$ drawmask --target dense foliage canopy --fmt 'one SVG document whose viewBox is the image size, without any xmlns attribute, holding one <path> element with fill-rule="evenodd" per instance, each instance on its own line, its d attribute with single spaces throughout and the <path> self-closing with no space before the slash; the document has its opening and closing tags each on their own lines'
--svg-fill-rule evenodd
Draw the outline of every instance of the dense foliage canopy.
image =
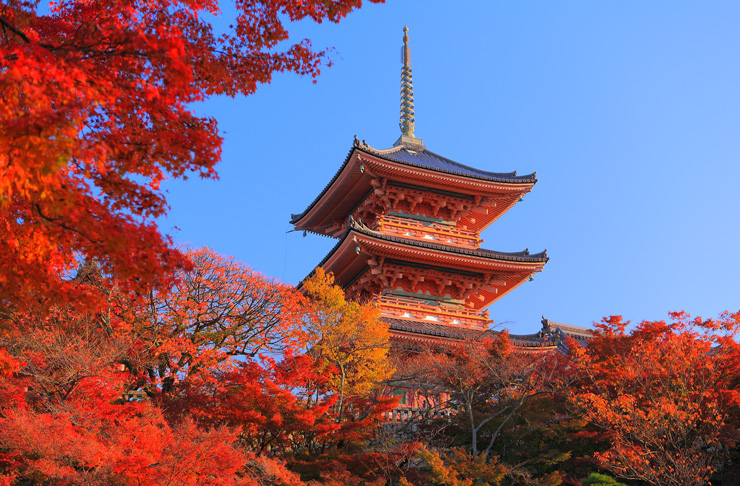
<svg viewBox="0 0 740 486">
<path fill-rule="evenodd" d="M 221 143 L 216 120 L 193 113 L 192 104 L 210 95 L 250 95 L 278 71 L 317 76 L 326 60 L 325 52 L 313 50 L 308 40 L 286 45 L 288 34 L 285 21 L 308 19 L 337 21 L 362 4 L 362 0 L 323 1 L 248 0 L 236 2 L 236 16 L 227 32 L 218 33 L 208 19 L 220 13 L 217 1 L 124 0 L 102 1 L 63 0 L 51 3 L 49 11 L 42 11 L 35 0 L 11 0 L 0 3 L 0 212 L 0 307 L 90 302 L 80 294 L 80 289 L 62 278 L 76 267 L 79 257 L 96 260 L 107 274 L 116 275 L 118 284 L 140 289 L 142 283 L 166 287 L 175 269 L 188 267 L 189 262 L 159 231 L 152 219 L 164 214 L 168 207 L 160 185 L 165 178 L 216 177 L 215 165 L 221 157 Z"/>
</svg>

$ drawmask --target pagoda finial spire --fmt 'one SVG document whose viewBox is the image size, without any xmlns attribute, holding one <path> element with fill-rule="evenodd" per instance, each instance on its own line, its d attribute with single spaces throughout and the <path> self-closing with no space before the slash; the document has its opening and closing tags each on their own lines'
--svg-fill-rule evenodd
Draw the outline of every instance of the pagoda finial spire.
<svg viewBox="0 0 740 486">
<path fill-rule="evenodd" d="M 413 85 L 411 62 L 411 52 L 408 44 L 409 40 L 408 33 L 409 29 L 406 25 L 403 30 L 404 31 L 402 52 L 402 57 L 401 98 L 400 127 L 402 135 L 394 145 L 396 146 L 403 143 L 423 146 L 423 141 L 414 136 L 415 123 L 414 108 Z"/>
</svg>

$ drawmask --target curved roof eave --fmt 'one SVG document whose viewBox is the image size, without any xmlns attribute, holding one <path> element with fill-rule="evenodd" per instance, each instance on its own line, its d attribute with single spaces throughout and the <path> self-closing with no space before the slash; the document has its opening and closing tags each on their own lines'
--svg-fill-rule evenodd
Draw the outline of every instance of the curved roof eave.
<svg viewBox="0 0 740 486">
<path fill-rule="evenodd" d="M 421 335 L 446 338 L 460 340 L 475 338 L 479 338 L 494 332 L 489 329 L 476 329 L 450 326 L 429 321 L 399 319 L 387 317 L 381 317 L 381 320 L 389 325 L 389 329 L 395 331 Z"/>
<path fill-rule="evenodd" d="M 441 244 L 403 238 L 387 235 L 370 229 L 353 219 L 351 219 L 344 233 L 339 237 L 339 241 L 327 254 L 317 266 L 321 268 L 328 260 L 341 246 L 345 240 L 352 231 L 383 240 L 396 243 L 406 244 L 410 246 L 465 255 L 484 258 L 494 260 L 529 263 L 545 263 L 550 259 L 547 255 L 547 250 L 534 254 L 530 254 L 528 250 L 517 252 L 501 252 L 492 250 L 478 249 L 469 249 Z"/>
<path fill-rule="evenodd" d="M 467 178 L 483 180 L 508 184 L 533 184 L 537 183 L 536 172 L 522 176 L 517 176 L 516 171 L 509 173 L 496 173 L 479 170 L 456 162 L 436 154 L 426 149 L 419 149 L 402 145 L 385 150 L 374 149 L 356 139 L 345 159 L 330 181 L 302 213 L 296 214 L 291 214 L 290 224 L 295 224 L 307 214 L 321 199 L 337 180 L 351 159 L 354 152 L 358 151 L 375 156 L 390 162 Z M 424 154 L 420 158 L 428 157 L 443 162 L 456 170 L 432 163 L 425 163 L 421 160 L 416 162 L 410 157 L 400 158 L 391 154 L 401 154 L 402 150 L 409 154 L 413 152 Z"/>
<path fill-rule="evenodd" d="M 524 184 L 537 182 L 536 172 L 528 175 L 518 176 L 516 171 L 507 173 L 500 173 L 485 171 L 468 166 L 439 155 L 425 148 L 412 146 L 400 145 L 390 149 L 382 150 L 375 149 L 366 144 L 357 146 L 358 149 L 366 153 L 377 156 L 386 160 L 406 165 L 464 177 L 506 183 Z"/>
</svg>

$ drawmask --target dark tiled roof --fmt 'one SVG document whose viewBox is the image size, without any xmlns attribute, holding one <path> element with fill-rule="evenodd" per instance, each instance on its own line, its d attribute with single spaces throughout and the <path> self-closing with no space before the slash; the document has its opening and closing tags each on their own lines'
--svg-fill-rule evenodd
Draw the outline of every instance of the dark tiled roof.
<svg viewBox="0 0 740 486">
<path fill-rule="evenodd" d="M 542 330 L 535 334 L 525 335 L 509 335 L 510 339 L 515 345 L 524 347 L 537 346 L 557 346 L 558 350 L 566 355 L 569 349 L 565 342 L 568 338 L 572 338 L 582 346 L 587 347 L 593 331 L 587 328 L 567 325 L 551 321 L 543 317 L 542 322 L 543 326 Z"/>
<path fill-rule="evenodd" d="M 496 173 L 483 171 L 458 163 L 434 153 L 424 148 L 414 149 L 413 147 L 401 146 L 386 150 L 377 150 L 361 143 L 355 138 L 355 142 L 342 164 L 329 182 L 309 206 L 301 214 L 291 214 L 291 224 L 295 223 L 308 213 L 334 183 L 350 160 L 354 151 L 356 150 L 379 157 L 392 162 L 467 177 L 505 183 L 522 184 L 537 182 L 536 173 L 517 177 L 516 172 L 506 173 Z"/>
<path fill-rule="evenodd" d="M 563 340 L 567 337 L 571 337 L 584 344 L 585 342 L 593 337 L 593 329 L 569 325 L 552 321 L 542 316 L 542 328 L 538 335 L 545 336 L 558 336 Z"/>
<path fill-rule="evenodd" d="M 378 238 L 387 241 L 405 244 L 411 246 L 460 254 L 497 260 L 514 261 L 531 263 L 542 262 L 547 262 L 549 258 L 546 251 L 531 255 L 528 250 L 517 252 L 504 252 L 482 249 L 470 249 L 435 243 L 392 236 L 372 230 L 363 224 L 353 219 L 350 219 L 347 229 L 336 244 L 317 266 L 322 266 L 329 258 L 340 246 L 349 233 L 353 230 L 359 233 Z"/>
<path fill-rule="evenodd" d="M 484 330 L 478 330 L 451 326 L 429 321 L 423 321 L 388 318 L 382 318 L 382 321 L 388 323 L 391 330 L 429 336 L 460 340 L 469 340 L 478 339 L 486 335 L 492 335 L 499 332 L 490 329 Z M 564 342 L 565 336 L 542 336 L 537 334 L 529 335 L 509 335 L 510 342 L 517 348 L 556 348 L 565 355 L 568 349 Z"/>
<path fill-rule="evenodd" d="M 543 318 L 543 321 L 547 321 L 546 325 L 543 322 L 543 328 L 542 332 L 560 333 L 572 337 L 577 340 L 581 341 L 585 341 L 593 337 L 593 330 L 591 329 L 567 325 L 547 320 Z"/>
<path fill-rule="evenodd" d="M 433 336 L 462 340 L 476 338 L 493 331 L 487 330 L 477 330 L 446 325 L 430 321 L 423 321 L 387 318 L 381 318 L 382 321 L 388 323 L 391 330 Z"/>
<path fill-rule="evenodd" d="M 386 150 L 375 150 L 366 145 L 359 145 L 359 150 L 369 153 L 390 161 L 421 168 L 468 177 L 507 183 L 537 183 L 536 173 L 517 177 L 516 171 L 508 173 L 497 173 L 484 171 L 464 165 L 439 155 L 425 148 L 402 145 Z"/>
<path fill-rule="evenodd" d="M 477 339 L 488 334 L 494 334 L 498 332 L 490 329 L 480 330 L 451 326 L 429 321 L 410 320 L 390 318 L 382 318 L 382 321 L 388 323 L 391 330 L 429 336 L 433 336 L 461 340 Z M 556 347 L 562 353 L 566 355 L 569 349 L 565 342 L 568 337 L 573 337 L 580 345 L 588 347 L 588 340 L 570 335 L 559 328 L 555 328 L 553 332 L 548 334 L 539 333 L 526 335 L 509 335 L 509 339 L 515 347 L 524 348 L 549 348 Z"/>
<path fill-rule="evenodd" d="M 355 147 L 352 147 L 349 151 L 344 161 L 330 181 L 327 184 L 324 188 L 302 213 L 296 214 L 291 214 L 291 219 L 290 223 L 294 224 L 310 211 L 311 208 L 316 205 L 321 198 L 328 190 L 339 176 L 346 166 L 350 160 Z"/>
<path fill-rule="evenodd" d="M 521 347 L 532 347 L 555 346 L 559 343 L 557 340 L 548 339 L 537 334 L 523 335 L 518 335 L 510 334 L 509 337 L 510 341 L 516 346 Z"/>
</svg>

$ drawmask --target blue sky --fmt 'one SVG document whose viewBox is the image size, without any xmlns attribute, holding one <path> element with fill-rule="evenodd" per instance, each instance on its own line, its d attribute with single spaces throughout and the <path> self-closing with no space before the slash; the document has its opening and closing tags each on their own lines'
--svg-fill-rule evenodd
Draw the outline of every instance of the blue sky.
<svg viewBox="0 0 740 486">
<path fill-rule="evenodd" d="M 467 165 L 490 171 L 537 172 L 539 181 L 529 195 L 483 233 L 485 248 L 504 251 L 547 249 L 551 259 L 542 273 L 488 308 L 495 322 L 517 334 L 537 331 L 541 314 L 554 321 L 586 326 L 605 315 L 620 314 L 634 321 L 665 318 L 671 309 L 712 317 L 725 310 L 740 310 L 740 190 L 740 1 L 613 1 L 452 2 L 393 0 L 383 5 L 367 5 L 337 25 L 302 22 L 289 29 L 296 40 L 309 37 L 316 47 L 334 47 L 334 66 L 324 70 L 315 85 L 307 78 L 281 74 L 248 98 L 215 98 L 197 106 L 197 112 L 217 118 L 225 142 L 219 181 L 171 181 L 166 185 L 172 212 L 159 225 L 179 243 L 204 246 L 232 256 L 264 274 L 295 284 L 302 279 L 335 243 L 332 239 L 289 231 L 290 213 L 299 213 L 315 198 L 343 162 L 355 134 L 375 148 L 389 148 L 399 136 L 400 49 L 404 24 L 409 25 L 413 63 L 417 134 L 430 150 Z"/>
</svg>

